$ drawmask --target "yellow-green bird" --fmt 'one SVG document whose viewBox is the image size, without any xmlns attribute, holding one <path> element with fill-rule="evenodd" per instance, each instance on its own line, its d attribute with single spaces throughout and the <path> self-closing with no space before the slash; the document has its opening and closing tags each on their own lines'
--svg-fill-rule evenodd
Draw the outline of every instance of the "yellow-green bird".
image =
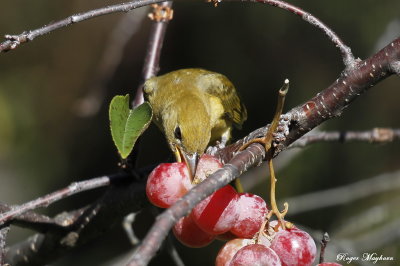
<svg viewBox="0 0 400 266">
<path fill-rule="evenodd" d="M 239 129 L 248 116 L 245 107 L 241 103 L 234 86 L 224 75 L 202 69 L 193 68 L 191 69 L 183 69 L 171 72 L 161 76 L 151 78 L 144 83 L 144 93 L 145 99 L 149 102 L 153 109 L 153 120 L 165 135 L 168 143 L 171 149 L 175 154 L 178 161 L 184 161 L 189 169 L 192 176 L 194 176 L 199 157 L 204 153 L 208 145 L 215 145 L 218 141 L 224 145 L 230 139 L 231 135 L 232 125 Z"/>
</svg>

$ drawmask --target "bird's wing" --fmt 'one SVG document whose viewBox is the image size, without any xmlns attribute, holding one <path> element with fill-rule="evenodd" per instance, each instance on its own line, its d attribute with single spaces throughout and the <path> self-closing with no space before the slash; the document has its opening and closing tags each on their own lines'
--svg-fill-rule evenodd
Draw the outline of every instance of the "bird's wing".
<svg viewBox="0 0 400 266">
<path fill-rule="evenodd" d="M 241 103 L 234 86 L 224 75 L 218 73 L 212 72 L 208 72 L 203 75 L 200 82 L 204 84 L 201 86 L 205 91 L 209 95 L 218 99 L 221 103 L 224 109 L 223 118 L 230 120 L 234 125 L 236 127 L 240 129 L 243 123 L 247 118 L 247 112 L 245 106 Z M 210 79 L 211 75 L 214 78 Z"/>
</svg>

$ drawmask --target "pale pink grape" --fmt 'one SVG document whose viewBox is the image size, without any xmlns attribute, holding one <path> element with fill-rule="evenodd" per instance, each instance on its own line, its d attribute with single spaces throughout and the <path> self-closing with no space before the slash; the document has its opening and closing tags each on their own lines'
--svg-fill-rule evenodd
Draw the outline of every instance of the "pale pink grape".
<svg viewBox="0 0 400 266">
<path fill-rule="evenodd" d="M 256 195 L 249 193 L 240 193 L 236 204 L 239 212 L 239 216 L 235 224 L 231 230 L 231 232 L 239 237 L 244 238 L 251 238 L 259 231 L 262 224 L 268 211 L 265 201 L 260 197 Z"/>
<path fill-rule="evenodd" d="M 192 186 L 189 175 L 188 169 L 184 163 L 162 163 L 153 170 L 150 174 L 147 181 L 146 189 L 146 193 L 148 198 L 150 202 L 159 207 L 163 208 L 167 208 L 173 204 L 190 190 Z"/>
<path fill-rule="evenodd" d="M 260 244 L 252 244 L 244 247 L 239 250 L 233 258 L 228 266 L 282 266 L 280 259 L 276 253 L 270 248 Z"/>
<path fill-rule="evenodd" d="M 282 261 L 282 265 L 293 266 L 307 266 L 312 265 L 315 259 L 317 250 L 316 251 L 316 246 L 314 241 L 309 234 L 297 228 L 293 228 L 280 231 L 276 233 L 270 247 L 276 252 Z"/>
<path fill-rule="evenodd" d="M 224 245 L 220 250 L 216 258 L 215 266 L 229 266 L 232 259 L 234 257 L 238 250 L 239 250 L 243 247 L 250 244 L 254 244 L 254 241 L 250 239 L 237 238 L 232 240 L 231 240 Z"/>
</svg>

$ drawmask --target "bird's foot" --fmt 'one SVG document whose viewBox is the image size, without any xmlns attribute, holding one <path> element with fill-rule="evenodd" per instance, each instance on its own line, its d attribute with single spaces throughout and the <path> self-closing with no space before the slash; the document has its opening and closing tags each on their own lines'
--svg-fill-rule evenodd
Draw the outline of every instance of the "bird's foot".
<svg viewBox="0 0 400 266">
<path fill-rule="evenodd" d="M 210 146 L 206 149 L 206 153 L 211 155 L 215 156 L 215 154 L 216 154 L 218 150 L 225 148 L 225 144 L 224 142 L 216 141 L 216 145 L 214 146 Z"/>
</svg>

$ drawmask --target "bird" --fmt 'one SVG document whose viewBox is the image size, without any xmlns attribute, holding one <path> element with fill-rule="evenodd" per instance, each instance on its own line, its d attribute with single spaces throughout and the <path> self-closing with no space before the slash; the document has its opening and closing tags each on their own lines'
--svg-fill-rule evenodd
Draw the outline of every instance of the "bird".
<svg viewBox="0 0 400 266">
<path fill-rule="evenodd" d="M 195 175 L 197 165 L 200 157 L 210 145 L 224 146 L 231 138 L 232 126 L 240 129 L 247 118 L 247 112 L 245 107 L 241 102 L 235 87 L 227 77 L 218 73 L 198 68 L 189 68 L 173 71 L 163 75 L 150 78 L 144 83 L 143 90 L 145 100 L 149 102 L 153 110 L 153 121 L 164 134 L 171 150 L 175 155 L 177 162 L 185 162 L 192 177 Z"/>
</svg>

